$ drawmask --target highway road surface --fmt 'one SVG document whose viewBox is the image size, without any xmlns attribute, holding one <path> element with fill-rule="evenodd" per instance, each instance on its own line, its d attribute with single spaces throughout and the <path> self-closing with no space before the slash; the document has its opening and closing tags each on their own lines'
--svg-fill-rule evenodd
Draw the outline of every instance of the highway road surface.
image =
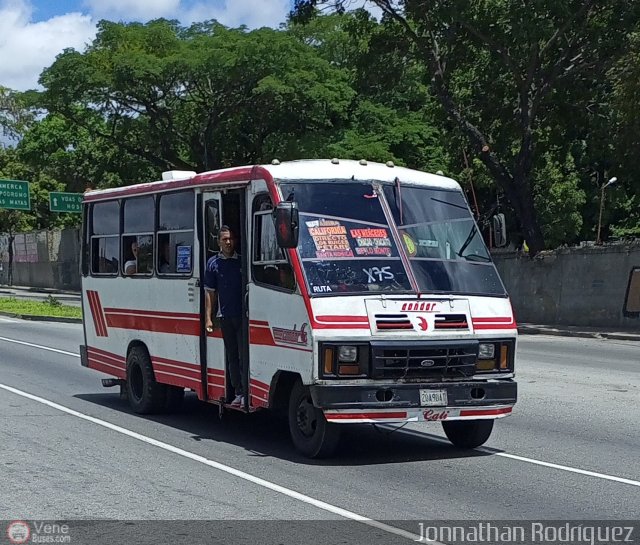
<svg viewBox="0 0 640 545">
<path fill-rule="evenodd" d="M 81 367 L 77 348 L 82 342 L 82 326 L 75 324 L 43 323 L 0 318 L 0 520 L 152 519 L 229 521 L 227 543 L 234 543 L 251 532 L 233 520 L 283 521 L 275 526 L 285 544 L 297 529 L 328 525 L 348 536 L 374 534 L 388 543 L 407 542 L 420 533 L 416 522 L 435 520 L 590 520 L 637 519 L 640 511 L 640 342 L 537 336 L 520 336 L 517 366 L 520 399 L 512 416 L 498 421 L 486 446 L 472 451 L 457 450 L 446 441 L 438 423 L 400 428 L 349 427 L 334 459 L 310 462 L 294 452 L 285 426 L 267 414 L 229 414 L 220 420 L 217 409 L 189 396 L 178 414 L 143 417 L 133 414 L 114 388 L 104 389 L 99 382 L 105 375 Z M 313 530 L 317 543 L 324 532 Z M 344 544 L 358 541 L 345 537 Z"/>
</svg>

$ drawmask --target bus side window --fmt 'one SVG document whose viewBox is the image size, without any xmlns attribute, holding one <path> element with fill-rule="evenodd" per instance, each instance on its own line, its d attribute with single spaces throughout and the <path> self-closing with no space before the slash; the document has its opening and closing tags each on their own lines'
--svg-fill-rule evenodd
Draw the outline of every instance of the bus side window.
<svg viewBox="0 0 640 545">
<path fill-rule="evenodd" d="M 173 193 L 158 196 L 158 218 L 156 264 L 156 270 L 158 275 L 190 277 L 193 270 L 193 261 L 195 206 L 194 191 L 182 191 Z"/>
<path fill-rule="evenodd" d="M 102 275 L 117 276 L 120 263 L 120 248 L 119 225 L 120 205 L 116 200 L 111 202 L 97 203 L 91 206 L 90 217 L 90 260 L 91 266 L 90 271 L 92 275 Z"/>
<path fill-rule="evenodd" d="M 153 271 L 153 240 L 155 224 L 155 202 L 153 197 L 133 197 L 125 200 L 123 206 L 123 221 L 122 254 L 123 263 L 122 272 L 124 276 L 137 275 L 151 275 Z"/>
<path fill-rule="evenodd" d="M 277 245 L 275 229 L 272 217 L 272 206 L 268 195 L 258 195 L 254 201 L 253 206 L 253 240 L 252 263 L 252 275 L 255 282 L 291 291 L 295 290 L 296 286 L 292 269 L 282 248 Z"/>
</svg>

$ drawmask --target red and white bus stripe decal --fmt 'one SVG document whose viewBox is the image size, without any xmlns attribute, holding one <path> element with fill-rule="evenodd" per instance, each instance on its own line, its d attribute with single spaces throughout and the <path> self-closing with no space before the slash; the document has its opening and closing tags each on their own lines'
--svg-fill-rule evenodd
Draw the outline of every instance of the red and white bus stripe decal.
<svg viewBox="0 0 640 545">
<path fill-rule="evenodd" d="M 355 316 L 333 315 L 319 315 L 315 317 L 313 327 L 317 329 L 369 329 L 369 321 L 367 316 Z"/>
<path fill-rule="evenodd" d="M 327 420 L 363 420 L 372 419 L 376 420 L 385 419 L 402 419 L 407 418 L 407 411 L 385 412 L 373 412 L 351 413 L 338 413 L 327 411 L 324 412 L 325 416 Z"/>
<path fill-rule="evenodd" d="M 275 341 L 271 328 L 268 322 L 255 320 L 250 320 L 249 333 L 250 344 L 256 345 L 276 347 L 307 352 L 311 352 L 314 350 L 310 347 L 298 346 L 293 346 Z"/>
<path fill-rule="evenodd" d="M 101 337 L 106 337 L 108 334 L 104 316 L 97 291 L 87 289 L 86 294 L 94 324 L 96 336 Z"/>
<path fill-rule="evenodd" d="M 250 391 L 251 405 L 258 407 L 269 407 L 269 392 L 270 388 L 269 385 L 256 379 L 250 379 Z"/>
<path fill-rule="evenodd" d="M 508 317 L 490 317 L 472 318 L 473 327 L 477 330 L 486 330 L 509 329 L 516 329 L 517 325 L 514 318 L 512 316 Z"/>
<path fill-rule="evenodd" d="M 225 397 L 225 374 L 223 370 L 212 368 L 207 368 L 207 394 L 210 399 L 217 399 Z"/>
<path fill-rule="evenodd" d="M 89 368 L 94 369 L 119 378 L 126 378 L 126 367 L 125 358 L 116 354 L 108 352 L 88 346 L 87 349 L 88 363 Z"/>
<path fill-rule="evenodd" d="M 128 309 L 106 308 L 105 310 L 107 323 L 110 327 L 125 329 L 140 330 L 164 333 L 180 334 L 198 336 L 200 335 L 200 318 L 197 314 L 185 313 L 175 313 L 156 311 L 148 311 Z"/>
<path fill-rule="evenodd" d="M 507 414 L 511 413 L 514 407 L 504 407 L 506 408 L 490 409 L 482 409 L 460 410 L 460 417 L 481 416 L 487 416 Z"/>
</svg>

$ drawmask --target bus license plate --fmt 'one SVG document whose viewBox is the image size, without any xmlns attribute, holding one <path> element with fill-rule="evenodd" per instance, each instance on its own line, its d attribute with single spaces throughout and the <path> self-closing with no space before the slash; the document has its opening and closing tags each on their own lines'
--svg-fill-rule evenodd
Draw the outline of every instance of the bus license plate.
<svg viewBox="0 0 640 545">
<path fill-rule="evenodd" d="M 420 406 L 447 406 L 447 390 L 434 390 L 420 389 Z"/>
</svg>

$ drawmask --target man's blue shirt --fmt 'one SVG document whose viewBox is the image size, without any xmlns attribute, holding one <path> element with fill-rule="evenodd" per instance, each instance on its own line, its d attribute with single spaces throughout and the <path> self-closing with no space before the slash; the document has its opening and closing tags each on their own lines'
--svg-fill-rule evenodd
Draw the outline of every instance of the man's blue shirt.
<svg viewBox="0 0 640 545">
<path fill-rule="evenodd" d="M 206 290 L 215 290 L 218 295 L 218 311 L 217 316 L 224 318 L 242 317 L 242 285 L 241 262 L 240 256 L 235 253 L 232 257 L 227 258 L 221 253 L 208 259 L 205 275 L 204 284 Z"/>
</svg>

